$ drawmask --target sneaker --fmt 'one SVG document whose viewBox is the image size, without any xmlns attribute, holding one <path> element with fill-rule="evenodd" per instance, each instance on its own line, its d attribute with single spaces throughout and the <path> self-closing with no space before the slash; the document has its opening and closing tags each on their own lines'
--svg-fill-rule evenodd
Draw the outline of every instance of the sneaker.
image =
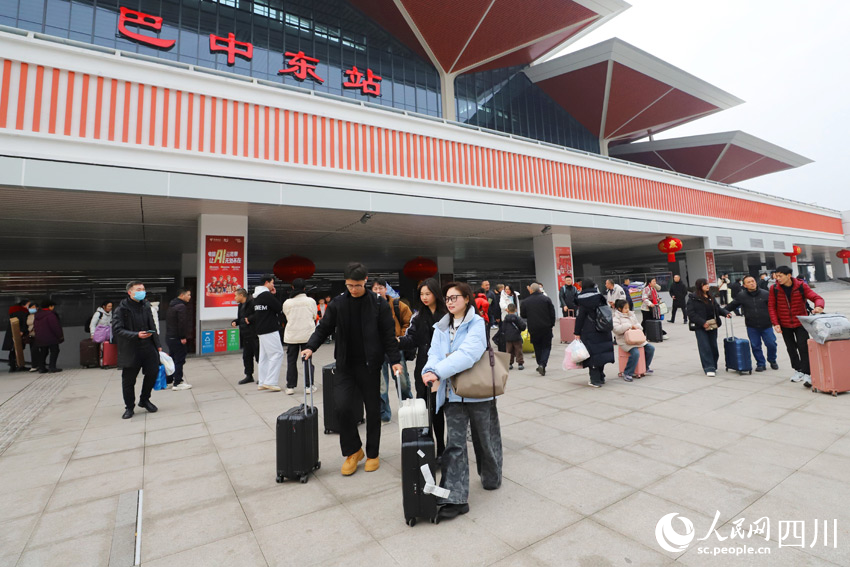
<svg viewBox="0 0 850 567">
<path fill-rule="evenodd" d="M 63 371 L 63 369 L 59 368 L 53 368 L 48 370 L 48 373 L 58 373 Z"/>
<path fill-rule="evenodd" d="M 766 367 L 764 366 L 757 366 L 755 370 L 757 372 L 762 372 L 766 371 Z"/>
<path fill-rule="evenodd" d="M 317 392 L 318 388 L 315 384 L 310 387 L 310 391 L 313 393 Z"/>
<path fill-rule="evenodd" d="M 521 364 L 517 366 L 518 370 L 524 370 L 524 366 Z"/>
<path fill-rule="evenodd" d="M 185 382 L 181 383 L 173 386 L 172 389 L 174 391 L 190 390 L 193 386 Z"/>
<path fill-rule="evenodd" d="M 288 395 L 293 395 L 294 393 L 294 388 L 287 387 L 284 392 Z M 279 392 L 279 389 L 278 390 Z"/>
<path fill-rule="evenodd" d="M 591 381 L 589 381 L 588 384 L 588 386 L 596 388 L 600 388 L 601 386 L 602 385 L 596 384 L 595 384 Z"/>
<path fill-rule="evenodd" d="M 381 422 L 382 426 L 383 426 L 387 425 L 391 423 L 391 420 L 383 420 L 382 418 Z"/>
<path fill-rule="evenodd" d="M 654 372 L 654 370 L 647 368 L 646 370 L 646 374 L 653 374 Z"/>
<path fill-rule="evenodd" d="M 545 376 L 546 368 L 539 364 L 536 370 L 541 376 Z"/>
<path fill-rule="evenodd" d="M 257 388 L 259 390 L 265 390 L 269 387 L 263 384 L 259 384 Z"/>
<path fill-rule="evenodd" d="M 247 376 L 238 382 L 239 385 L 242 385 L 255 382 L 252 376 Z"/>
<path fill-rule="evenodd" d="M 779 368 L 779 365 L 775 362 L 770 362 L 770 365 L 771 369 L 776 370 L 780 369 Z"/>
<path fill-rule="evenodd" d="M 29 369 L 29 372 L 38 372 L 39 368 L 37 367 L 33 367 Z"/>
<path fill-rule="evenodd" d="M 798 382 L 802 381 L 804 376 L 801 372 L 797 371 L 795 371 L 794 375 L 791 376 L 790 381 L 793 382 Z"/>
<path fill-rule="evenodd" d="M 633 380 L 632 376 L 623 374 L 623 379 L 627 382 L 633 382 Z"/>
<path fill-rule="evenodd" d="M 713 372 L 708 372 L 706 373 L 707 377 L 715 377 L 716 375 L 716 373 L 712 371 Z"/>
<path fill-rule="evenodd" d="M 513 364 L 510 364 L 509 366 L 509 370 L 513 370 L 514 367 Z"/>
<path fill-rule="evenodd" d="M 812 386 L 811 377 L 810 375 L 804 374 L 802 374 L 804 383 L 805 388 L 806 387 L 810 387 Z"/>
<path fill-rule="evenodd" d="M 281 390 L 281 388 L 277 386 L 271 385 L 266 386 L 266 388 L 267 390 L 275 392 L 280 392 Z"/>
</svg>

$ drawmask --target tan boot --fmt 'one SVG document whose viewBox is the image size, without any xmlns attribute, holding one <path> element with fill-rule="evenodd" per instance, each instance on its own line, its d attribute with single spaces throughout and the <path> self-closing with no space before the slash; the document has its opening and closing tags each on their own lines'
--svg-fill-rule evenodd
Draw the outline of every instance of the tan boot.
<svg viewBox="0 0 850 567">
<path fill-rule="evenodd" d="M 380 465 L 380 461 L 378 457 L 372 459 L 367 459 L 364 466 L 364 470 L 367 472 L 372 472 L 378 469 Z"/>
<path fill-rule="evenodd" d="M 349 476 L 355 473 L 357 469 L 358 463 L 365 458 L 365 454 L 362 448 L 355 453 L 347 457 L 341 468 L 341 474 L 344 476 Z"/>
</svg>

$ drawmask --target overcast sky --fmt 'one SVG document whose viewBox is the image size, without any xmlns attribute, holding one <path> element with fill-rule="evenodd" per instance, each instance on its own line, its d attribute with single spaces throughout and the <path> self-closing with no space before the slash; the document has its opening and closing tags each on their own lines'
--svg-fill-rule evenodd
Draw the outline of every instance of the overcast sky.
<svg viewBox="0 0 850 567">
<path fill-rule="evenodd" d="M 848 129 L 850 122 L 850 0 L 627 0 L 632 7 L 566 49 L 570 52 L 617 37 L 744 100 L 743 104 L 660 134 L 657 139 L 736 130 L 741 130 L 809 158 L 815 162 L 796 169 L 771 174 L 740 183 L 741 187 L 841 210 L 850 210 L 850 152 L 848 148 Z"/>
</svg>

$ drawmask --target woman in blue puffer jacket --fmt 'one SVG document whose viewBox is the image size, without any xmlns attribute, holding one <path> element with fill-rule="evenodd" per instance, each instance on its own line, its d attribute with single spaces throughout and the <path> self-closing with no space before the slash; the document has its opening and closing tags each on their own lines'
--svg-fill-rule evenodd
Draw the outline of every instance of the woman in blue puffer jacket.
<svg viewBox="0 0 850 567">
<path fill-rule="evenodd" d="M 455 394 L 450 385 L 450 378 L 470 368 L 480 359 L 486 350 L 488 327 L 484 319 L 476 314 L 472 290 L 466 283 L 452 282 L 442 288 L 449 313 L 435 325 L 427 362 L 423 370 L 422 380 L 428 385 L 438 382 L 437 397 L 437 412 L 443 405 L 446 422 L 447 441 L 442 460 L 441 486 L 451 491 L 448 497 L 439 499 L 438 520 L 452 518 L 468 512 L 469 470 L 466 436 L 468 425 L 471 430 L 478 471 L 484 488 L 490 491 L 499 488 L 502 480 L 502 445 L 498 414 L 494 397 L 480 399 L 462 398 Z"/>
</svg>

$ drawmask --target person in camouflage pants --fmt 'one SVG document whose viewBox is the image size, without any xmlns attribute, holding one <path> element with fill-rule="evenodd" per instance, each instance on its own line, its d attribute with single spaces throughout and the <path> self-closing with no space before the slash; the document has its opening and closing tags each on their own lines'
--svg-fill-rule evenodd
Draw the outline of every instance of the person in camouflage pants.
<svg viewBox="0 0 850 567">
<path fill-rule="evenodd" d="M 476 458 L 478 472 L 485 490 L 493 490 L 500 487 L 502 479 L 502 446 L 499 419 L 495 400 L 475 403 L 451 402 L 446 405 L 444 410 L 447 424 L 448 438 L 442 462 L 441 486 L 451 491 L 448 498 L 438 500 L 438 505 L 467 503 L 469 491 L 469 467 L 466 432 L 468 425 L 471 429 L 473 446 Z"/>
</svg>

